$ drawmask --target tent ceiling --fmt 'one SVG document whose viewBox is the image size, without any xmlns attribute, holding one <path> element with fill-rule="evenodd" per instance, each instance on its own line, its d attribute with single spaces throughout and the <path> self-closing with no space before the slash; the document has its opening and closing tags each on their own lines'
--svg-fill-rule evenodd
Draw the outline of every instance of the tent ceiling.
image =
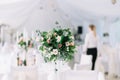
<svg viewBox="0 0 120 80">
<path fill-rule="evenodd" d="M 117 3 L 113 5 L 111 0 L 74 0 L 76 1 L 72 0 L 57 0 L 60 7 L 66 14 L 70 14 L 70 16 L 74 17 L 75 15 L 80 16 L 79 18 L 82 17 L 80 18 L 91 19 L 96 19 L 94 20 L 98 19 L 102 19 L 106 18 L 113 19 L 113 18 L 115 19 L 119 17 L 120 17 L 120 1 L 117 1 Z M 77 18 L 79 17 L 75 17 Z"/>
<path fill-rule="evenodd" d="M 23 0 L 0 0 L 0 5 L 2 5 L 14 3 L 21 1 Z"/>
<path fill-rule="evenodd" d="M 5 24 L 10 26 L 11 27 L 18 27 L 24 24 L 28 19 L 31 15 L 32 13 L 33 12 L 37 9 L 39 4 L 40 0 L 35 0 L 37 1 L 31 0 L 0 0 L 0 24 Z"/>
</svg>

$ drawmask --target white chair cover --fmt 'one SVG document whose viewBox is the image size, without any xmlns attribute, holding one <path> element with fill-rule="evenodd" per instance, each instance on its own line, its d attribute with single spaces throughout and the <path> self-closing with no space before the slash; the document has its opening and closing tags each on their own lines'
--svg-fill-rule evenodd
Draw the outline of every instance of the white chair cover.
<svg viewBox="0 0 120 80">
<path fill-rule="evenodd" d="M 116 46 L 116 56 L 115 61 L 116 59 L 116 66 L 117 64 L 116 69 L 117 76 L 119 76 L 120 78 L 120 44 L 119 42 Z"/>
<path fill-rule="evenodd" d="M 82 45 L 78 46 L 76 48 L 77 51 L 74 55 L 74 62 L 76 63 L 80 63 L 80 59 L 82 52 Z"/>
<path fill-rule="evenodd" d="M 116 75 L 117 74 L 117 70 L 118 58 L 118 54 L 116 53 L 118 53 L 116 49 L 108 45 L 104 45 L 102 46 L 103 48 L 102 57 L 101 61 L 106 69 L 104 70 L 107 71 L 108 71 L 110 75 Z M 106 70 L 107 69 L 109 70 Z"/>
<path fill-rule="evenodd" d="M 6 74 L 10 72 L 11 59 L 12 55 L 10 54 L 0 54 L 0 74 Z"/>
<path fill-rule="evenodd" d="M 84 70 L 82 69 L 87 70 L 91 70 L 92 62 L 91 63 L 92 59 L 92 56 L 83 54 L 81 56 L 80 64 L 75 64 L 74 67 L 75 70 Z"/>
<path fill-rule="evenodd" d="M 12 53 L 12 52 L 14 48 L 14 46 L 13 45 L 9 43 L 5 43 L 3 47 L 2 45 L 1 53 L 4 54 L 8 54 Z"/>
</svg>

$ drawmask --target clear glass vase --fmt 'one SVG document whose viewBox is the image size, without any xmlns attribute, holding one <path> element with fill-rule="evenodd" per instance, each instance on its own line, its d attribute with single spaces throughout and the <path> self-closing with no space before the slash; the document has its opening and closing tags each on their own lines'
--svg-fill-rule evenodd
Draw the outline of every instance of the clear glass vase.
<svg viewBox="0 0 120 80">
<path fill-rule="evenodd" d="M 61 71 L 64 67 L 65 63 L 66 65 L 65 61 L 59 60 L 57 60 L 54 62 L 55 66 L 55 72 L 57 72 Z"/>
</svg>

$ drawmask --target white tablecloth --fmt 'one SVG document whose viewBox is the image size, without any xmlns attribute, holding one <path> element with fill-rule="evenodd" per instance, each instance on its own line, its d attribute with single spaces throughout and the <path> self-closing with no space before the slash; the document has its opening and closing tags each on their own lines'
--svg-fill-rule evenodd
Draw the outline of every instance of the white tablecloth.
<svg viewBox="0 0 120 80">
<path fill-rule="evenodd" d="M 12 64 L 17 64 L 13 62 L 15 61 L 16 63 L 16 55 L 15 53 L 11 54 L 0 53 L 0 74 L 3 74 L 3 78 L 0 80 L 11 80 L 9 79 L 14 80 L 52 80 L 56 79 L 56 75 L 54 74 L 55 68 L 55 64 L 53 63 L 42 63 L 44 62 L 39 63 L 39 61 L 36 62 L 40 64 L 38 64 L 34 66 L 22 67 L 18 67 L 15 65 Z M 63 73 L 66 71 L 70 70 L 70 67 L 66 64 L 68 63 L 59 62 L 58 60 L 59 64 L 57 64 L 56 68 L 58 69 L 57 76 L 58 79 L 62 78 L 60 77 L 62 76 L 58 74 Z M 88 75 L 87 74 L 89 73 L 86 73 L 85 75 L 84 73 L 84 77 L 90 76 L 92 74 Z M 71 75 L 68 77 L 75 77 L 73 76 L 77 73 Z M 96 79 L 90 78 L 94 80 L 99 80 L 97 79 Z M 96 77 L 98 77 L 97 74 Z M 39 60 L 41 59 L 37 59 Z M 83 75 L 82 73 L 81 75 Z M 77 80 L 77 78 L 75 79 Z"/>
<path fill-rule="evenodd" d="M 38 76 L 38 69 L 37 71 L 38 67 L 36 66 L 32 66 L 26 67 L 22 66 L 24 67 L 13 67 L 12 65 L 10 75 L 11 80 L 38 80 L 39 79 Z"/>
<path fill-rule="evenodd" d="M 71 71 L 67 71 L 59 74 L 61 75 L 59 76 L 60 78 L 60 80 L 105 80 L 104 75 L 101 73 L 94 71 L 84 71 L 86 70 L 81 71 L 77 71 L 69 70 Z"/>
</svg>

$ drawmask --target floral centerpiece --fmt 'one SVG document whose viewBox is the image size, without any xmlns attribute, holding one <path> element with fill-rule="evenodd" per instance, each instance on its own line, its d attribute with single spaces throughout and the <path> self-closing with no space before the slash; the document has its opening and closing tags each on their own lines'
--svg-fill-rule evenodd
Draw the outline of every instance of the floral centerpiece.
<svg viewBox="0 0 120 80">
<path fill-rule="evenodd" d="M 54 29 L 51 31 L 47 32 L 43 32 L 39 33 L 41 34 L 41 38 L 40 42 L 41 40 L 41 45 L 39 49 L 40 49 L 41 52 L 42 50 L 42 54 L 46 62 L 54 61 L 59 60 L 66 61 L 70 61 L 72 58 L 73 60 L 73 58 L 75 51 L 74 37 L 71 32 L 70 29 Z"/>
<path fill-rule="evenodd" d="M 23 36 L 20 36 L 19 38 L 19 42 L 18 43 L 19 47 L 20 47 L 26 51 L 28 50 L 28 47 L 34 47 L 34 45 L 32 39 L 26 40 L 24 40 Z"/>
<path fill-rule="evenodd" d="M 28 64 L 26 63 L 26 54 L 28 50 L 28 48 L 32 48 L 35 45 L 33 44 L 32 39 L 29 39 L 29 40 L 24 40 L 24 38 L 23 38 L 23 34 L 22 34 L 19 36 L 19 42 L 18 42 L 18 45 L 19 45 L 20 49 L 24 52 L 25 51 L 25 58 L 24 61 L 23 60 L 21 64 L 24 64 L 26 66 Z M 19 56 L 18 56 L 18 59 L 19 59 Z M 19 55 L 19 54 L 18 55 Z M 19 62 L 19 61 L 18 62 Z"/>
</svg>

